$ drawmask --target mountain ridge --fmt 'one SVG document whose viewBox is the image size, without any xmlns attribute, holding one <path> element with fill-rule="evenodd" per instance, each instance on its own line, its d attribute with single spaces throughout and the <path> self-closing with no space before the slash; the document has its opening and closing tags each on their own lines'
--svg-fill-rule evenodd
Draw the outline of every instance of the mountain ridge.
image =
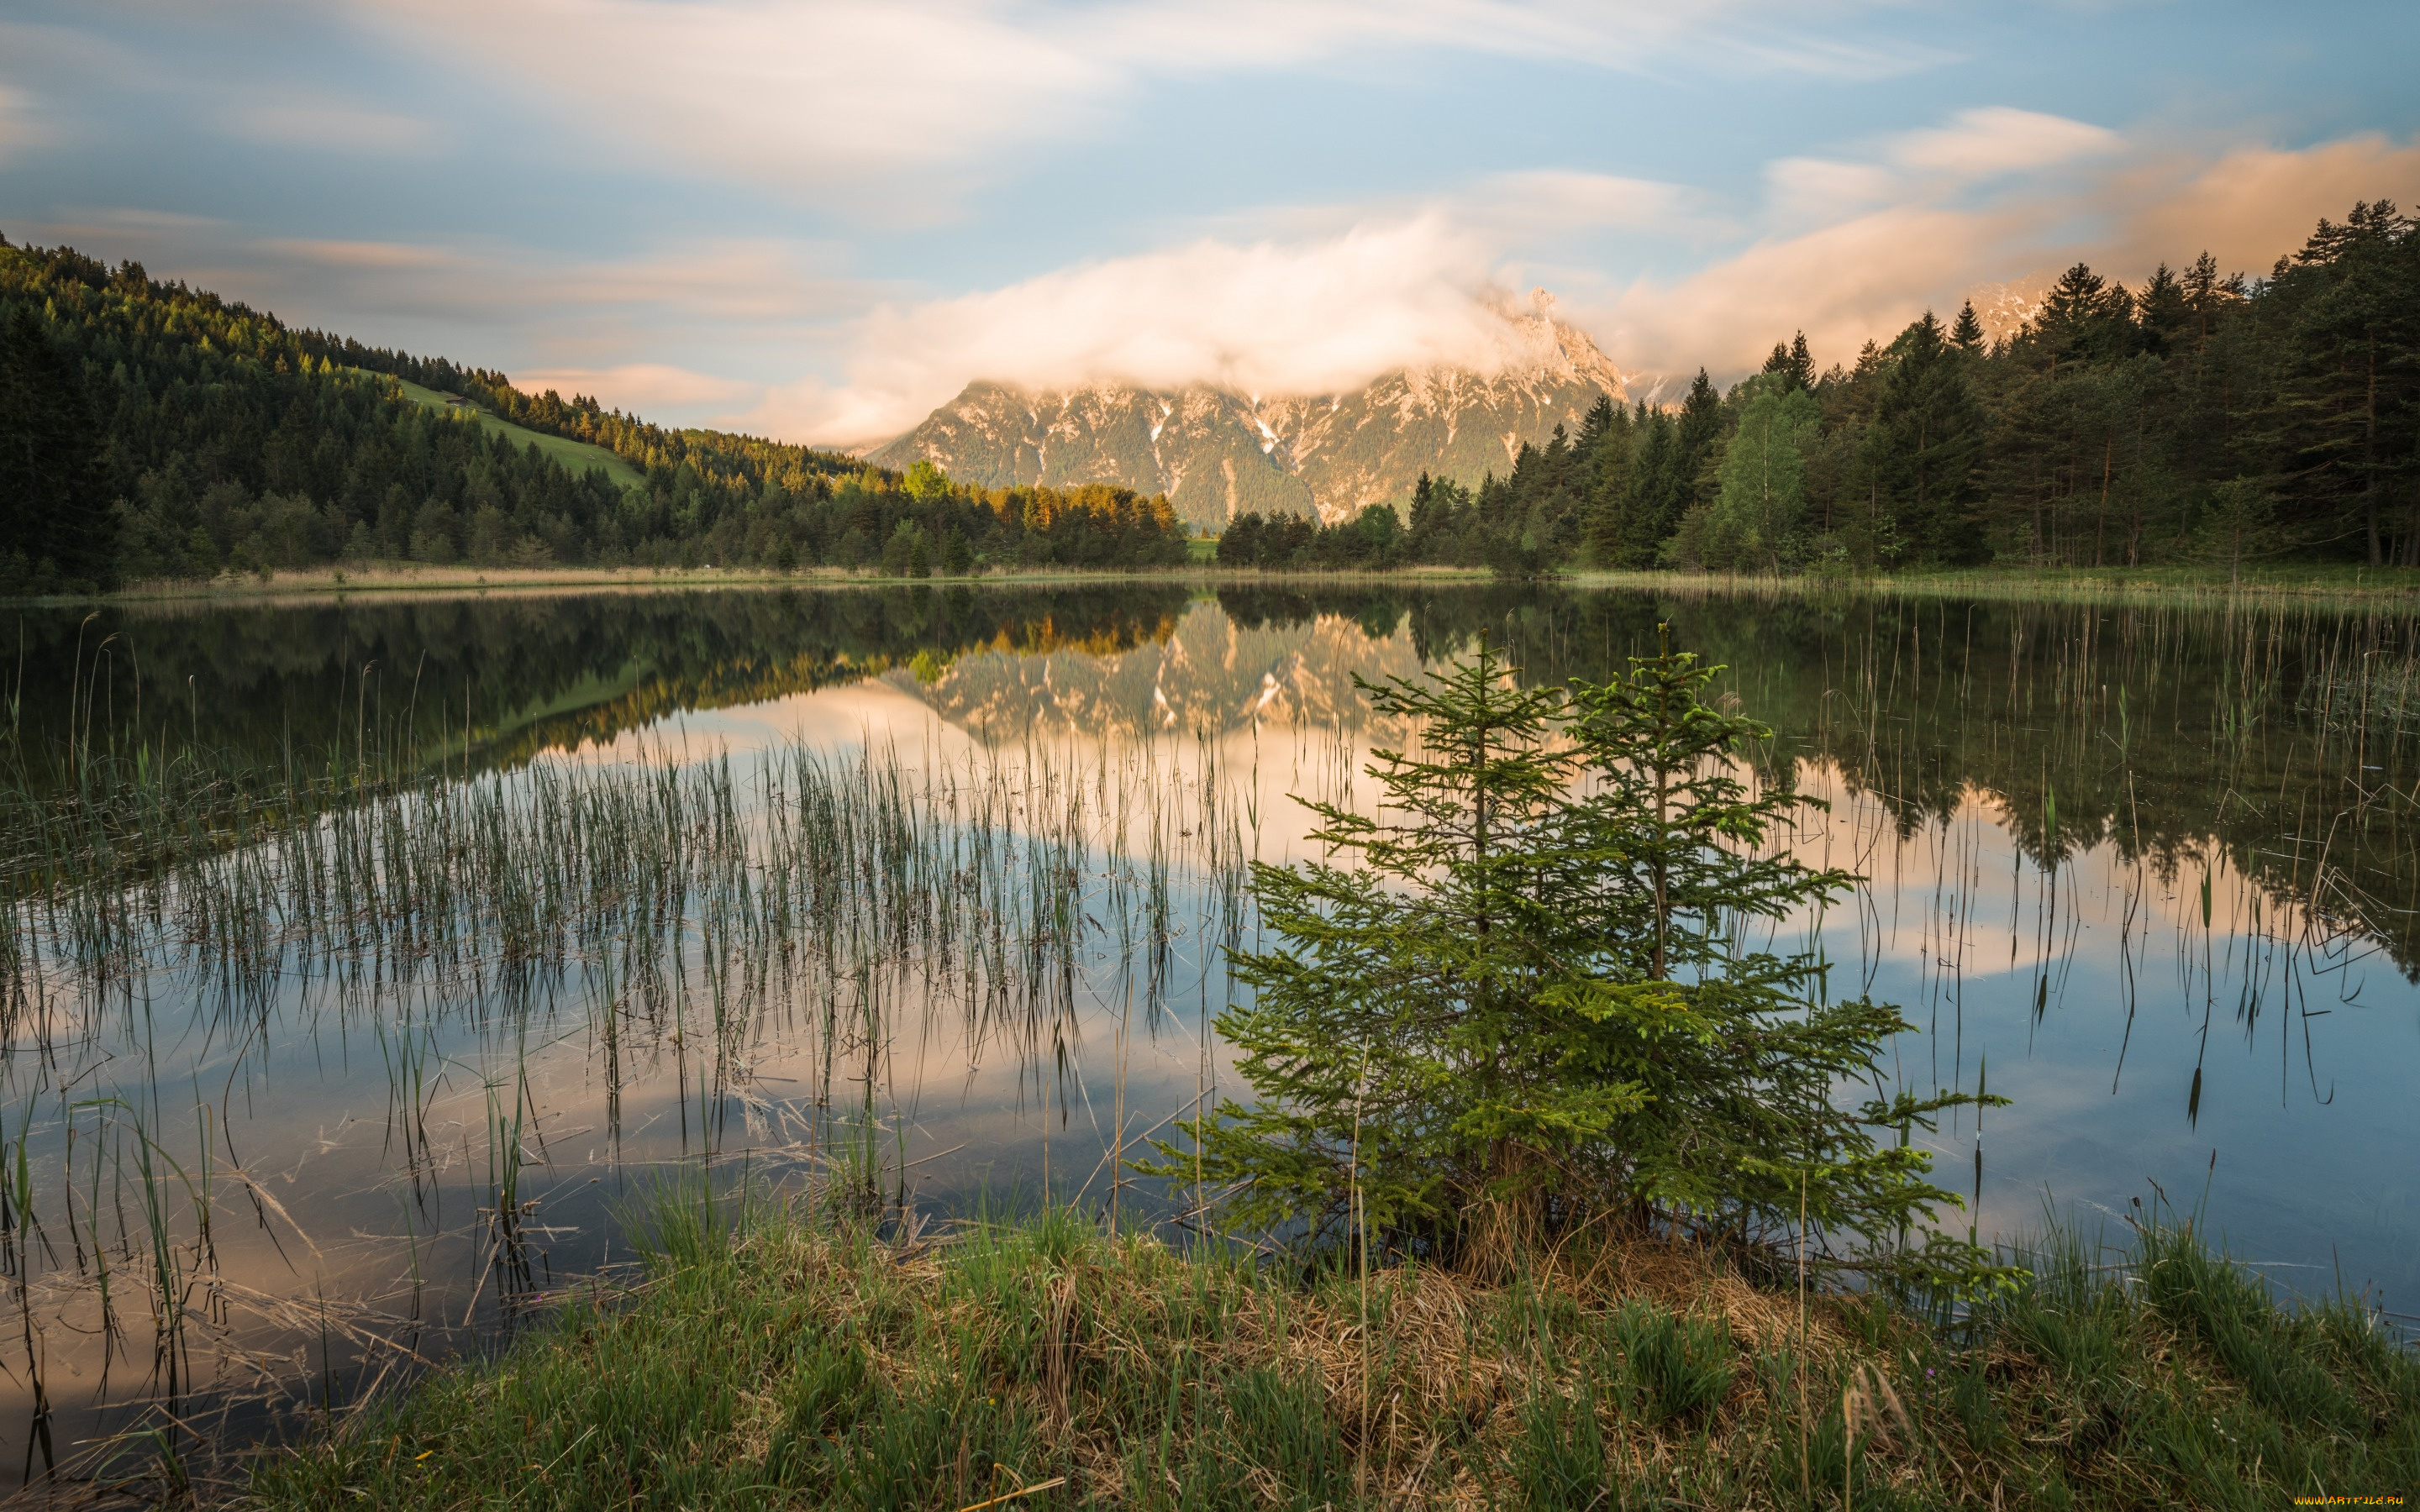
<svg viewBox="0 0 2420 1512">
<path fill-rule="evenodd" d="M 1494 373 L 1443 366 L 1395 368 L 1357 390 L 1312 395 L 1262 395 L 1207 383 L 1163 389 L 1111 380 L 1047 391 L 978 378 L 907 433 L 867 454 L 867 460 L 896 470 L 928 459 L 960 481 L 989 487 L 1103 482 L 1167 496 L 1182 520 L 1216 529 L 1241 513 L 1312 515 L 1329 521 L 1350 517 L 1370 504 L 1404 502 L 1422 472 L 1475 486 L 1489 472 L 1507 473 L 1524 443 L 1542 443 L 1559 424 L 1573 431 L 1601 395 L 1627 402 L 1627 378 L 1585 333 L 1557 319 L 1542 297 L 1528 312 L 1507 315 L 1516 359 Z"/>
</svg>

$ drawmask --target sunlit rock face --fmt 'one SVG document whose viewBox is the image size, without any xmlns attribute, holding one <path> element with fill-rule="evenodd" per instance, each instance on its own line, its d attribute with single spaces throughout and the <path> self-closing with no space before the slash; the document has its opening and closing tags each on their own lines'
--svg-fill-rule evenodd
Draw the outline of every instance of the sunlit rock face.
<svg viewBox="0 0 2420 1512">
<path fill-rule="evenodd" d="M 1205 385 L 1161 391 L 1111 383 L 1049 393 L 977 380 L 907 434 L 873 453 L 870 460 L 897 469 L 928 458 L 960 480 L 988 487 L 1102 482 L 1167 495 L 1187 524 L 1217 528 L 1242 512 L 1315 514 L 1327 520 L 1349 517 L 1370 503 L 1404 504 L 1422 471 L 1475 486 L 1488 473 L 1505 474 L 1523 442 L 1543 443 L 1558 424 L 1574 431 L 1600 396 L 1626 399 L 1623 376 L 1588 336 L 1541 311 L 1517 319 L 1522 361 L 1491 374 L 1450 368 L 1398 370 L 1349 393 L 1305 396 L 1245 394 Z"/>
</svg>

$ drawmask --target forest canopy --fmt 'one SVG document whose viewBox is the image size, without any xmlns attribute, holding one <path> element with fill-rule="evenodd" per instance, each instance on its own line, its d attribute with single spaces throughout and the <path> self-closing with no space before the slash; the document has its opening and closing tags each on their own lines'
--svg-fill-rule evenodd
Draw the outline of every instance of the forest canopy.
<svg viewBox="0 0 2420 1512">
<path fill-rule="evenodd" d="M 1265 567 L 1376 567 L 1432 562 L 1527 572 L 1558 565 L 1762 572 L 1978 565 L 2118 566 L 2290 558 L 2420 566 L 2420 239 L 2413 221 L 2385 200 L 2357 204 L 2344 224 L 2322 221 L 2304 246 L 2257 280 L 2224 272 L 2207 253 L 2130 288 L 2081 263 L 2066 270 L 2018 327 L 1990 340 L 1970 303 L 1945 320 L 1932 313 L 1820 372 L 1803 334 L 1777 342 L 1761 370 L 1723 393 L 1701 369 L 1679 403 L 1666 408 L 1600 402 L 1576 431 L 1520 448 L 1507 473 L 1471 487 L 1423 476 L 1394 535 L 1354 521 L 1239 520 L 1220 541 L 1220 562 Z"/>
<path fill-rule="evenodd" d="M 1365 569 L 1434 563 L 1526 574 L 1569 566 L 1773 572 L 2335 561 L 2420 566 L 2420 232 L 2382 199 L 2327 222 L 2260 279 L 2224 272 L 2208 253 L 2131 287 L 2077 263 L 2014 328 L 1990 338 L 1970 303 L 1945 320 L 1933 313 L 1821 370 L 1803 335 L 1776 342 L 1761 370 L 1723 391 L 1701 369 L 1676 404 L 1597 404 L 1576 429 L 1517 449 L 1506 474 L 1472 486 L 1423 476 L 1409 499 L 1334 522 L 1245 514 L 1228 523 L 1216 560 L 1242 567 Z M 0 238 L 0 594 L 349 562 L 863 568 L 909 577 L 1002 566 L 1144 567 L 1186 563 L 1184 530 L 1165 501 L 1111 486 L 975 489 L 922 462 L 898 474 L 835 453 L 717 431 L 659 427 L 581 395 L 522 393 L 501 373 L 364 346 L 62 248 L 17 248 Z"/>
<path fill-rule="evenodd" d="M 712 430 L 662 428 L 578 396 L 522 393 L 501 374 L 363 346 L 149 276 L 138 263 L 111 268 L 67 248 L 21 248 L 0 239 L 0 595 L 341 562 L 397 561 L 483 565 L 843 565 L 916 576 L 988 564 L 1125 567 L 1183 562 L 1185 535 L 1166 503 L 1114 487 L 982 490 L 957 486 L 931 468 L 903 476 L 838 454 Z"/>
</svg>

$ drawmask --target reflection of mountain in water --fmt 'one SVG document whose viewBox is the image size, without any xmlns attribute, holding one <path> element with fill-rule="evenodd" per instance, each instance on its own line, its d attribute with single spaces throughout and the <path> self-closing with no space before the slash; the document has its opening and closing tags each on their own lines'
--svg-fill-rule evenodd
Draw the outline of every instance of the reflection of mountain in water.
<svg viewBox="0 0 2420 1512">
<path fill-rule="evenodd" d="M 1832 764 L 1914 835 L 1978 791 L 1999 805 L 2023 849 L 2039 862 L 2104 842 L 2169 874 L 2198 869 L 2211 844 L 2274 898 L 2311 905 L 2385 942 L 2407 972 L 2420 961 L 2420 661 L 2410 614 L 2305 606 L 2161 607 L 1690 592 L 1577 594 L 1544 586 L 1303 585 L 1222 589 L 1215 604 L 1166 579 L 1076 588 L 868 588 L 223 607 L 174 610 L 25 611 L 6 658 L 23 743 L 8 752 L 25 794 L 56 791 L 71 723 L 92 752 L 205 748 L 266 774 L 341 772 L 362 748 L 402 764 L 512 764 L 537 750 L 601 741 L 684 711 L 733 706 L 888 675 L 985 740 L 1010 740 L 1029 731 L 1190 733 L 1267 722 L 1351 729 L 1368 717 L 1350 679 L 1410 673 L 1483 632 L 1509 644 L 1531 680 L 1610 677 L 1669 625 L 1673 643 L 1733 667 L 1731 689 L 1777 736 L 1759 761 L 1785 779 L 1800 759 Z"/>
<path fill-rule="evenodd" d="M 274 772 L 345 767 L 364 751 L 408 768 L 463 758 L 507 766 L 537 751 L 602 742 L 681 712 L 737 706 L 877 676 L 896 666 L 933 667 L 972 651 L 1109 656 L 1170 635 L 1188 599 L 1183 586 L 1158 584 L 991 589 L 906 587 L 479 597 L 102 610 L 89 624 L 70 610 L 19 615 L 9 690 L 20 705 L 27 783 L 38 790 L 57 779 L 70 725 L 96 749 L 204 748 L 232 764 Z"/>
<path fill-rule="evenodd" d="M 1385 613 L 1383 628 L 1359 619 L 1313 615 L 1270 623 L 1232 616 L 1216 603 L 1195 602 L 1165 638 L 1139 640 L 1128 649 L 1100 655 L 1070 650 L 1033 655 L 989 649 L 960 657 L 932 676 L 895 671 L 891 680 L 918 693 L 939 715 L 986 741 L 1010 740 L 1039 732 L 1140 734 L 1224 731 L 1260 720 L 1326 728 L 1357 728 L 1370 722 L 1370 713 L 1351 679 L 1417 674 L 1421 661 L 1409 637 L 1395 632 L 1402 610 Z"/>
</svg>

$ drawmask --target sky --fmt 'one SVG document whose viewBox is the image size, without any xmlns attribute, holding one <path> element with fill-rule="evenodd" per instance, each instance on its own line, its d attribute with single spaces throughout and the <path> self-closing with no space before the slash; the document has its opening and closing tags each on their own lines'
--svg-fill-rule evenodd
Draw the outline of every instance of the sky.
<svg viewBox="0 0 2420 1512">
<path fill-rule="evenodd" d="M 1591 336 L 1641 391 L 1702 366 L 1727 379 L 1801 330 L 1825 366 L 1929 309 L 2011 309 L 2077 259 L 2130 283 L 2205 251 L 2255 277 L 2359 198 L 2420 203 L 2420 6 L 2198 3 L 1945 4 L 1732 0 L 891 0 L 883 5 L 696 0 L 11 0 L 0 8 L 0 235 L 122 261 L 360 340 L 489 368 L 670 423 L 725 424 L 794 441 L 861 447 L 898 434 L 975 378 L 1057 389 L 1102 380 L 1324 394 L 1405 366 L 1518 362 L 1516 315 L 1544 306 Z"/>
</svg>

